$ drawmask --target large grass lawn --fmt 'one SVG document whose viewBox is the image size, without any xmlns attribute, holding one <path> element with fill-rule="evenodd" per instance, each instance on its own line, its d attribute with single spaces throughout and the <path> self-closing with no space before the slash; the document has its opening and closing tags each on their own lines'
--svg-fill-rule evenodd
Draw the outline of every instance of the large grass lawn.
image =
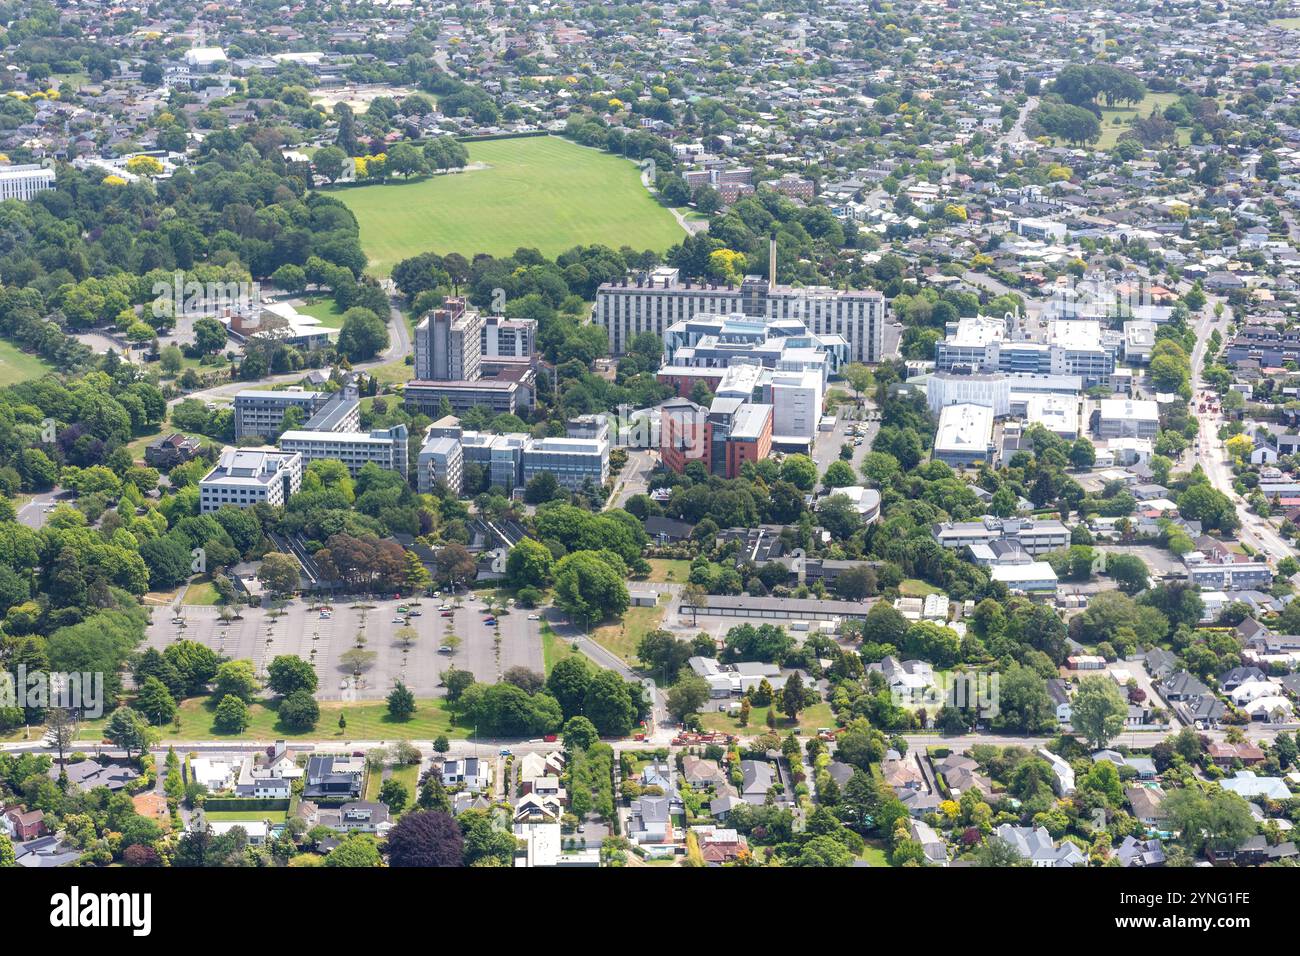
<svg viewBox="0 0 1300 956">
<path fill-rule="evenodd" d="M 741 727 L 737 718 L 718 711 L 704 712 L 701 716 L 701 723 L 706 731 L 726 733 L 742 737 L 758 736 L 768 731 L 767 719 L 768 707 L 752 707 L 748 726 Z M 802 735 L 813 735 L 819 728 L 835 726 L 834 715 L 828 703 L 819 703 L 799 713 L 797 724 L 783 714 L 777 714 L 775 731 L 784 735 L 797 728 L 797 732 Z"/>
<path fill-rule="evenodd" d="M 684 584 L 688 582 L 691 562 L 686 560 L 678 559 L 665 559 L 656 558 L 647 560 L 651 567 L 651 572 L 645 580 L 654 583 L 673 583 Z"/>
<path fill-rule="evenodd" d="M 209 822 L 214 823 L 228 822 L 233 823 L 260 823 L 269 819 L 273 824 L 286 822 L 287 812 L 282 810 L 209 811 L 205 810 L 204 815 Z"/>
<path fill-rule="evenodd" d="M 629 245 L 635 249 L 665 250 L 685 235 L 670 213 L 656 202 L 641 183 L 639 168 L 627 160 L 553 136 L 467 143 L 471 163 L 487 166 L 454 174 L 432 176 L 416 181 L 339 188 L 331 192 L 353 210 L 360 224 L 362 245 L 370 259 L 370 271 L 385 276 L 396 262 L 423 252 L 507 255 L 520 247 L 534 247 L 548 258 L 579 244 Z"/>
<path fill-rule="evenodd" d="M 22 381 L 37 378 L 52 370 L 52 366 L 36 356 L 25 352 L 6 340 L 0 339 L 0 386 L 12 385 Z"/>
<path fill-rule="evenodd" d="M 655 607 L 633 607 L 628 609 L 621 620 L 601 625 L 593 629 L 590 636 L 595 641 L 621 658 L 630 665 L 638 665 L 637 647 L 642 637 L 659 627 L 662 621 L 667 605 L 662 603 Z"/>
<path fill-rule="evenodd" d="M 250 724 L 242 734 L 233 735 L 220 733 L 214 727 L 214 707 L 208 697 L 184 699 L 179 708 L 181 728 L 178 733 L 171 723 L 160 728 L 163 744 L 171 740 L 194 741 L 251 739 L 336 739 L 340 741 L 373 740 L 432 739 L 443 733 L 450 737 L 468 736 L 469 729 L 455 725 L 443 699 L 419 699 L 415 715 L 407 721 L 396 721 L 388 717 L 386 701 L 381 700 L 356 703 L 320 702 L 320 721 L 314 730 L 294 731 L 281 727 L 274 703 L 256 702 L 250 706 Z M 79 724 L 77 739 L 88 740 L 102 736 L 107 716 Z M 346 730 L 340 730 L 337 723 L 341 712 L 346 717 Z M 20 728 L 15 734 L 0 739 L 20 739 L 23 732 Z M 30 739 L 37 739 L 40 733 L 33 729 Z"/>
</svg>

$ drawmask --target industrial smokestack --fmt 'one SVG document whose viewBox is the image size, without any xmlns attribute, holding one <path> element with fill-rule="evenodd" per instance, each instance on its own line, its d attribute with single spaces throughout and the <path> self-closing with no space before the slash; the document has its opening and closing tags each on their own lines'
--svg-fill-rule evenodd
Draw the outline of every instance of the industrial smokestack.
<svg viewBox="0 0 1300 956">
<path fill-rule="evenodd" d="M 773 231 L 769 237 L 769 282 L 770 286 L 776 286 L 776 267 L 777 245 L 775 232 Z"/>
</svg>

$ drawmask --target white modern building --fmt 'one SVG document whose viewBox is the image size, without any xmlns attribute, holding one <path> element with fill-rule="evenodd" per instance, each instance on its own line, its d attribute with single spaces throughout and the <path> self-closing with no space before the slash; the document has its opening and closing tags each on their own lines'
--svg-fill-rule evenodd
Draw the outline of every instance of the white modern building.
<svg viewBox="0 0 1300 956">
<path fill-rule="evenodd" d="M 293 407 L 301 408 L 307 420 L 329 399 L 329 393 L 304 389 L 297 386 L 281 390 L 243 390 L 237 393 L 234 400 L 235 432 L 236 439 L 254 436 L 268 438 L 279 432 L 286 411 Z"/>
<path fill-rule="evenodd" d="M 672 324 L 702 314 L 729 315 L 736 312 L 760 321 L 800 320 L 813 334 L 840 334 L 849 342 L 851 361 L 876 362 L 882 358 L 886 302 L 882 294 L 875 290 L 848 291 L 826 287 L 795 287 L 776 284 L 773 261 L 767 277 L 749 276 L 738 286 L 722 286 L 680 279 L 678 270 L 667 266 L 616 282 L 602 284 L 597 292 L 594 322 L 609 333 L 611 354 L 621 355 L 634 336 L 647 331 L 662 337 Z"/>
<path fill-rule="evenodd" d="M 444 481 L 453 494 L 459 496 L 463 487 L 463 475 L 464 455 L 459 438 L 442 435 L 430 435 L 420 450 L 417 467 L 417 488 L 420 493 L 426 494 L 431 492 L 438 481 Z"/>
<path fill-rule="evenodd" d="M 994 415 L 992 409 L 987 406 L 967 403 L 946 406 L 941 410 L 934 446 L 934 458 L 955 467 L 969 465 L 979 462 L 991 462 L 993 454 L 992 436 Z"/>
<path fill-rule="evenodd" d="M 1118 438 L 1125 437 L 1155 439 L 1159 429 L 1159 406 L 1155 401 L 1126 399 L 1102 399 L 1099 404 L 1096 432 L 1100 438 Z"/>
<path fill-rule="evenodd" d="M 405 425 L 400 424 L 388 429 L 378 429 L 367 432 L 340 432 L 317 430 L 287 430 L 279 437 L 279 446 L 283 451 L 300 453 L 305 464 L 322 459 L 338 460 L 347 466 L 351 475 L 355 477 L 365 465 L 372 462 L 387 470 L 397 471 L 405 478 L 408 473 L 408 431 Z"/>
<path fill-rule="evenodd" d="M 201 513 L 215 511 L 226 505 L 244 508 L 258 504 L 283 505 L 300 489 L 303 469 L 303 460 L 300 454 L 269 449 L 233 448 L 224 448 L 217 464 L 199 483 Z"/>
<path fill-rule="evenodd" d="M 12 199 L 27 201 L 33 198 L 37 193 L 55 188 L 56 175 L 53 169 L 36 164 L 21 164 L 0 167 L 0 201 Z"/>
<path fill-rule="evenodd" d="M 819 371 L 809 368 L 787 371 L 779 369 L 770 372 L 770 403 L 773 407 L 773 442 L 780 445 L 813 441 L 816 436 L 822 412 L 824 393 L 824 381 Z"/>
<path fill-rule="evenodd" d="M 580 490 L 589 480 L 595 488 L 601 488 L 609 478 L 609 442 L 603 439 L 552 437 L 540 439 L 528 439 L 523 446 L 521 455 L 522 481 L 524 485 L 542 473 L 551 473 L 561 487 L 574 491 Z"/>
</svg>

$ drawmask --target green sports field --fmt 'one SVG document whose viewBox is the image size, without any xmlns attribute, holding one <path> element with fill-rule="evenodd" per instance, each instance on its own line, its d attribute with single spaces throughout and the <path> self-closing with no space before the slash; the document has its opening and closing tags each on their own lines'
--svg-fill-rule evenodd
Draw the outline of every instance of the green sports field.
<svg viewBox="0 0 1300 956">
<path fill-rule="evenodd" d="M 37 356 L 25 352 L 6 340 L 0 340 L 0 386 L 10 385 L 22 381 L 39 377 L 53 368 Z"/>
<path fill-rule="evenodd" d="M 369 271 L 385 276 L 398 261 L 423 252 L 507 255 L 520 247 L 531 247 L 550 257 L 576 245 L 602 244 L 664 251 L 686 235 L 668 210 L 657 203 L 640 182 L 640 171 L 631 161 L 550 136 L 467 143 L 470 162 L 486 166 L 451 175 L 439 175 L 406 184 L 400 181 L 331 191 L 352 209 L 360 223 L 362 245 L 370 260 Z"/>
</svg>

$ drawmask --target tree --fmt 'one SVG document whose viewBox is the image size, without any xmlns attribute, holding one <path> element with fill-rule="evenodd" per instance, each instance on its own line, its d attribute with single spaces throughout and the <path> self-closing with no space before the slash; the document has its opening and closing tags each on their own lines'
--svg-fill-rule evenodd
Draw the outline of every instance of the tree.
<svg viewBox="0 0 1300 956">
<path fill-rule="evenodd" d="M 398 681 L 387 697 L 388 714 L 394 719 L 401 721 L 407 720 L 415 713 L 416 705 L 414 694 L 404 683 Z"/>
<path fill-rule="evenodd" d="M 550 583 L 554 562 L 553 556 L 547 547 L 534 539 L 525 537 L 511 549 L 507 558 L 506 575 L 508 584 L 516 588 L 531 587 L 543 588 Z"/>
<path fill-rule="evenodd" d="M 240 698 L 234 695 L 225 695 L 216 708 L 214 724 L 218 732 L 226 734 L 240 734 L 247 728 L 249 721 L 249 713 L 247 704 Z"/>
<path fill-rule="evenodd" d="M 823 483 L 828 488 L 836 488 L 856 485 L 857 479 L 852 467 L 848 462 L 837 460 L 829 465 L 823 477 Z"/>
<path fill-rule="evenodd" d="M 1257 828 L 1248 803 L 1238 794 L 1221 790 L 1211 794 L 1193 786 L 1175 789 L 1167 796 L 1161 807 L 1171 829 L 1179 833 L 1182 844 L 1191 852 L 1197 852 L 1203 848 L 1218 850 L 1234 849 L 1255 833 Z"/>
<path fill-rule="evenodd" d="M 1080 437 L 1073 442 L 1070 448 L 1069 457 L 1070 463 L 1077 469 L 1082 470 L 1091 468 L 1096 460 L 1095 446 L 1085 437 Z"/>
<path fill-rule="evenodd" d="M 282 700 L 278 711 L 280 722 L 289 729 L 296 731 L 306 731 L 314 729 L 320 718 L 320 707 L 310 691 L 305 689 L 299 689 L 290 693 Z"/>
<path fill-rule="evenodd" d="M 1128 712 L 1128 704 L 1114 680 L 1098 675 L 1082 678 L 1071 705 L 1072 723 L 1076 731 L 1083 735 L 1092 749 L 1102 748 L 1122 732 Z"/>
<path fill-rule="evenodd" d="M 66 753 L 71 747 L 78 729 L 75 712 L 69 709 L 56 707 L 48 710 L 46 714 L 46 734 L 45 738 L 47 745 L 56 751 L 60 768 L 63 765 Z"/>
<path fill-rule="evenodd" d="M 155 725 L 161 725 L 169 722 L 174 718 L 176 711 L 175 701 L 167 687 L 158 678 L 151 676 L 146 678 L 141 685 L 136 702 L 137 708 Z"/>
<path fill-rule="evenodd" d="M 193 329 L 195 336 L 195 347 L 200 353 L 205 355 L 217 352 L 226 347 L 227 333 L 225 327 L 219 320 L 211 318 L 201 318 L 194 322 Z"/>
<path fill-rule="evenodd" d="M 283 596 L 291 594 L 299 588 L 299 566 L 296 559 L 291 555 L 278 552 L 270 552 L 264 556 L 257 573 L 257 579 L 276 595 Z"/>
<path fill-rule="evenodd" d="M 16 855 L 10 838 L 7 834 L 0 833 L 0 868 L 13 868 L 17 866 Z"/>
<path fill-rule="evenodd" d="M 465 585 L 477 575 L 477 563 L 473 556 L 465 546 L 453 541 L 437 551 L 435 557 L 435 567 L 440 581 L 453 588 Z"/>
<path fill-rule="evenodd" d="M 296 691 L 305 690 L 310 693 L 314 693 L 318 685 L 318 678 L 312 665 L 307 661 L 294 655 L 279 655 L 274 658 L 268 668 L 268 686 L 274 693 L 286 697 Z"/>
<path fill-rule="evenodd" d="M 1148 583 L 1148 569 L 1143 559 L 1136 555 L 1111 553 L 1107 555 L 1106 571 L 1117 583 L 1124 593 L 1132 595 L 1144 590 Z"/>
<path fill-rule="evenodd" d="M 382 783 L 379 793 L 379 800 L 388 806 L 390 811 L 393 815 L 400 814 L 410 801 L 410 794 L 406 786 L 399 779 L 391 778 Z"/>
<path fill-rule="evenodd" d="M 463 865 L 463 837 L 459 826 L 449 814 L 435 811 L 419 811 L 406 814 L 389 833 L 387 843 L 389 865 L 395 867 L 454 867 Z"/>
<path fill-rule="evenodd" d="M 797 719 L 798 714 L 810 701 L 808 692 L 805 688 L 798 672 L 797 671 L 788 678 L 782 693 L 782 708 L 787 717 L 793 721 Z"/>
<path fill-rule="evenodd" d="M 124 706 L 118 708 L 111 714 L 105 729 L 105 736 L 117 746 L 125 750 L 128 760 L 134 753 L 146 751 L 153 738 L 153 734 L 143 716 L 133 709 Z"/>
<path fill-rule="evenodd" d="M 362 307 L 352 307 L 344 313 L 337 343 L 338 351 L 351 362 L 365 361 L 372 358 L 389 345 L 389 337 L 386 323 L 372 310 Z"/>
<path fill-rule="evenodd" d="M 312 162 L 316 172 L 331 183 L 336 181 L 342 176 L 345 166 L 349 159 L 348 155 L 339 147 L 331 145 L 322 148 L 316 152 L 312 158 Z"/>
<path fill-rule="evenodd" d="M 867 366 L 861 363 L 854 362 L 842 366 L 840 372 L 842 378 L 854 391 L 856 401 L 858 405 L 862 404 L 862 393 L 870 389 L 873 379 L 873 374 Z"/>
<path fill-rule="evenodd" d="M 625 580 L 626 569 L 611 564 L 604 554 L 592 551 L 578 551 L 562 557 L 556 565 L 554 576 L 555 603 L 569 614 L 571 619 L 581 618 L 586 623 L 596 622 L 609 617 L 617 618 L 627 610 L 630 600 Z"/>
<path fill-rule="evenodd" d="M 670 714 L 679 721 L 698 711 L 709 698 L 709 686 L 703 678 L 691 674 L 678 681 L 668 692 L 666 699 L 666 705 Z"/>
<path fill-rule="evenodd" d="M 566 750 L 571 752 L 577 750 L 585 750 L 599 742 L 599 735 L 594 725 L 586 717 L 576 716 L 569 719 L 565 724 L 563 730 L 563 740 Z"/>
<path fill-rule="evenodd" d="M 245 702 L 251 701 L 258 688 L 252 662 L 247 660 L 235 660 L 222 663 L 217 670 L 215 686 L 215 697 L 220 698 L 227 696 L 234 696 Z"/>
<path fill-rule="evenodd" d="M 324 865 L 329 867 L 372 868 L 383 866 L 376 839 L 369 834 L 353 833 L 344 838 L 340 844 L 331 851 L 325 860 Z"/>
</svg>

